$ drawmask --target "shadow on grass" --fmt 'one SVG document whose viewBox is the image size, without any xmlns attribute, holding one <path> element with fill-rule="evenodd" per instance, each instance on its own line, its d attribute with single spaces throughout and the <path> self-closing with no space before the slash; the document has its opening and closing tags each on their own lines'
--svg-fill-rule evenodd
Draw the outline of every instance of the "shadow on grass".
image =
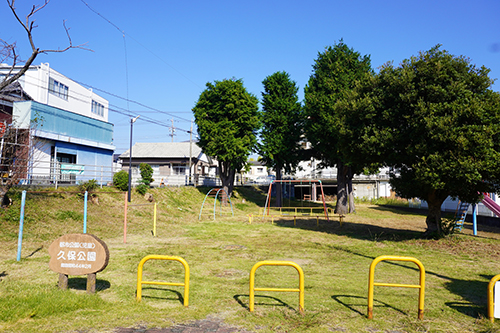
<svg viewBox="0 0 500 333">
<path fill-rule="evenodd" d="M 87 284 L 87 278 L 85 277 L 75 277 L 73 278 L 68 278 L 68 287 L 69 289 L 82 290 L 86 290 Z M 104 290 L 109 289 L 111 285 L 110 284 L 107 280 L 97 279 L 96 280 L 96 292 Z"/>
<path fill-rule="evenodd" d="M 446 289 L 453 293 L 461 296 L 465 300 L 458 302 L 447 302 L 446 305 L 470 317 L 477 318 L 480 316 L 487 316 L 487 297 L 488 283 L 493 276 L 479 275 L 485 280 L 468 280 L 450 279 L 450 281 L 445 284 Z"/>
<path fill-rule="evenodd" d="M 32 256 L 38 252 L 43 249 L 43 245 L 41 246 L 35 250 L 30 254 L 25 257 L 25 259 L 28 258 L 32 257 Z"/>
<path fill-rule="evenodd" d="M 146 299 L 165 300 L 178 300 L 183 306 L 184 302 L 184 298 L 182 294 L 176 290 L 162 288 L 154 287 L 145 287 L 141 289 L 143 292 L 149 290 L 161 291 L 166 292 L 170 292 L 175 295 L 173 296 L 165 296 L 165 297 L 146 295 L 142 294 L 141 297 Z"/>
<path fill-rule="evenodd" d="M 234 193 L 232 198 L 239 199 L 244 199 L 245 201 L 264 207 L 267 195 L 267 187 L 261 186 L 240 186 L 233 189 L 238 193 Z M 197 190 L 205 196 L 213 187 L 196 187 Z M 219 186 L 214 188 L 220 188 Z M 209 200 L 207 197 L 207 201 Z M 213 198 L 212 203 L 213 205 Z"/>
<path fill-rule="evenodd" d="M 355 308 L 356 307 L 364 306 L 367 309 L 368 301 L 367 297 L 358 296 L 350 295 L 332 295 L 331 298 L 340 304 L 344 306 L 352 311 L 366 317 L 366 313 L 363 313 Z M 387 303 L 374 299 L 374 310 L 378 307 L 386 307 L 401 313 L 402 314 L 406 314 L 404 311 L 399 309 L 392 306 Z M 349 303 L 348 299 L 364 300 L 364 304 L 360 304 L 359 302 L 351 301 Z M 345 298 L 347 300 L 341 300 Z"/>
<path fill-rule="evenodd" d="M 427 270 L 426 271 L 426 275 L 430 275 L 447 280 L 445 283 L 445 288 L 451 292 L 463 298 L 464 302 L 446 302 L 445 305 L 473 318 L 484 317 L 488 314 L 486 312 L 487 298 L 487 290 L 489 282 L 493 276 L 485 275 L 479 275 L 485 280 L 469 280 L 457 279 L 444 275 Z M 330 248 L 346 252 L 350 254 L 373 260 L 375 257 L 362 254 L 340 246 L 334 245 Z M 384 261 L 384 263 L 405 268 L 418 272 L 419 268 L 408 263 L 404 263 L 396 261 Z M 337 301 L 358 313 L 360 312 L 348 306 L 332 296 Z M 357 296 L 341 295 L 340 296 L 361 298 Z M 366 267 L 367 271 L 370 267 Z M 387 306 L 385 303 L 379 302 Z"/>
<path fill-rule="evenodd" d="M 404 230 L 378 226 L 369 224 L 345 222 L 344 221 L 341 227 L 337 217 L 330 217 L 330 221 L 328 221 L 323 217 L 317 221 L 316 216 L 307 219 L 300 216 L 296 217 L 295 223 L 293 216 L 286 218 L 275 218 L 274 223 L 279 226 L 289 228 L 299 228 L 305 230 L 315 231 L 339 235 L 361 240 L 382 241 L 388 240 L 391 241 L 404 241 L 422 238 L 423 233 L 415 231 Z"/>
<path fill-rule="evenodd" d="M 291 310 L 297 311 L 296 310 L 296 309 L 292 307 L 288 304 L 275 297 L 259 295 L 255 295 L 255 300 L 254 305 L 273 306 L 285 307 Z M 248 310 L 249 310 L 249 305 L 245 303 L 240 299 L 246 297 L 247 299 L 250 295 L 236 295 L 232 297 L 244 308 Z M 266 299 L 270 301 L 271 302 L 266 302 L 262 301 L 257 303 L 257 299 L 262 299 L 262 300 Z"/>
</svg>

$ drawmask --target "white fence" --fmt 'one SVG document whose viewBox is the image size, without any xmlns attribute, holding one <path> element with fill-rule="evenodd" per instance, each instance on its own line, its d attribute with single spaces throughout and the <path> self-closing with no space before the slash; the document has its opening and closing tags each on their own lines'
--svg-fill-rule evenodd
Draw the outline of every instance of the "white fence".
<svg viewBox="0 0 500 333">
<path fill-rule="evenodd" d="M 56 162 L 49 162 L 23 163 L 24 167 L 18 169 L 16 176 L 11 174 L 7 165 L 4 166 L 5 171 L 0 171 L 0 181 L 5 181 L 10 177 L 15 177 L 19 185 L 47 186 L 52 187 L 77 185 L 95 178 L 100 186 L 112 185 L 114 174 L 122 169 L 117 166 L 108 166 L 66 163 Z M 154 181 L 151 185 L 155 187 L 172 186 L 199 186 L 214 187 L 221 186 L 221 182 L 218 177 L 194 176 L 190 177 L 187 175 L 169 175 L 171 176 L 156 177 Z M 131 183 L 133 188 L 139 184 L 140 176 L 139 172 L 133 172 Z"/>
</svg>

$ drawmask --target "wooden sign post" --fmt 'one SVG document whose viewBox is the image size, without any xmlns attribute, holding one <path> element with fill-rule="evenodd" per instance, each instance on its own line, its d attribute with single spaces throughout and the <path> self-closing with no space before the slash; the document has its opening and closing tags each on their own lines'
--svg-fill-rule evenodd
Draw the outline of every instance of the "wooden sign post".
<svg viewBox="0 0 500 333">
<path fill-rule="evenodd" d="M 66 290 L 68 286 L 68 275 L 87 275 L 87 293 L 95 293 L 96 279 L 96 273 L 105 269 L 109 261 L 109 251 L 106 244 L 96 236 L 89 234 L 67 234 L 55 240 L 49 247 L 49 254 L 51 258 L 49 264 L 49 268 L 59 274 L 59 287 Z"/>
</svg>

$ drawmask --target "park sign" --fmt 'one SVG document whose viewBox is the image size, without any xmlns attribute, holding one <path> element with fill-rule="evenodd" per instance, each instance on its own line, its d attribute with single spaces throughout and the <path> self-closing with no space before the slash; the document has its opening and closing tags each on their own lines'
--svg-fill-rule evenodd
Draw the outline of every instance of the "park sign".
<svg viewBox="0 0 500 333">
<path fill-rule="evenodd" d="M 94 274 L 105 269 L 108 264 L 109 258 L 109 251 L 106 244 L 96 236 L 89 234 L 67 234 L 58 238 L 50 245 L 49 250 L 50 259 L 49 268 L 58 273 L 66 275 L 83 275 Z"/>
</svg>

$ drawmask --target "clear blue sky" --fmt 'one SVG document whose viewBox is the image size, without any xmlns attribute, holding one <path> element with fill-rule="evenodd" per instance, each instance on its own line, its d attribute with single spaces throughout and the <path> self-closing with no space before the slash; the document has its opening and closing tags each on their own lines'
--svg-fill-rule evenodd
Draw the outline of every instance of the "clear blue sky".
<svg viewBox="0 0 500 333">
<path fill-rule="evenodd" d="M 96 88 L 98 93 L 109 100 L 111 109 L 109 121 L 115 125 L 114 141 L 119 154 L 129 148 L 130 116 L 142 115 L 134 125 L 133 142 L 171 142 L 169 127 L 173 117 L 176 130 L 174 141 L 190 140 L 188 132 L 193 108 L 206 83 L 233 77 L 243 79 L 246 89 L 260 99 L 263 79 L 277 71 L 287 71 L 299 87 L 300 100 L 318 53 L 343 38 L 345 43 L 363 55 L 370 55 L 374 70 L 389 60 L 397 64 L 403 60 L 440 44 L 453 55 L 466 55 L 476 65 L 491 68 L 491 78 L 500 78 L 500 0 L 453 1 L 419 0 L 367 1 L 301 1 L 289 0 L 217 1 L 170 1 L 166 0 L 144 1 L 53 0 L 36 15 L 35 44 L 42 49 L 64 48 L 68 43 L 62 23 L 65 19 L 74 44 L 86 43 L 93 52 L 76 49 L 63 53 L 40 55 L 34 63 L 48 62 L 52 68 L 73 79 Z M 10 12 L 6 2 L 0 3 L 0 38 L 10 42 L 17 41 L 21 55 L 26 59 L 31 52 L 25 34 Z M 32 4 L 41 4 L 43 0 L 17 0 L 16 6 L 21 17 L 25 16 Z M 500 85 L 497 81 L 493 89 L 498 92 Z M 152 119 L 163 126 L 145 120 Z M 131 100 L 140 103 L 126 102 L 127 97 Z M 102 91 L 121 97 L 117 98 Z"/>
</svg>

